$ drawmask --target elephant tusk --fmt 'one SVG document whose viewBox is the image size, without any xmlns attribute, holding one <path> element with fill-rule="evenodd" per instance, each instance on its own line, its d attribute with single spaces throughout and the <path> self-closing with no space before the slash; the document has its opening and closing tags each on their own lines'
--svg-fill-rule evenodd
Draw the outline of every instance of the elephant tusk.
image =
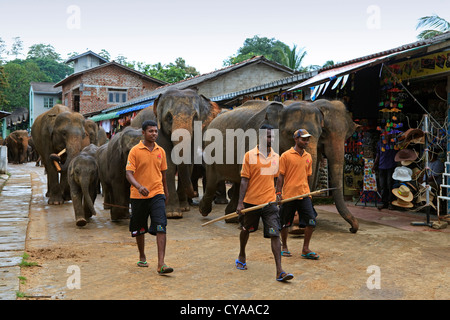
<svg viewBox="0 0 450 320">
<path fill-rule="evenodd" d="M 61 170 L 61 168 L 58 162 L 54 160 L 53 162 L 55 166 L 55 167 L 59 173 Z M 59 157 L 66 152 L 66 148 L 65 148 L 56 155 Z"/>
</svg>

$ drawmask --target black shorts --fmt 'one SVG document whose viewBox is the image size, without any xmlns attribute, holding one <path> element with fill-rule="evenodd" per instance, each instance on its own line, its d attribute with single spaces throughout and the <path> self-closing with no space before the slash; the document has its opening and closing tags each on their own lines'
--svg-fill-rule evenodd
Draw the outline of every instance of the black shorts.
<svg viewBox="0 0 450 320">
<path fill-rule="evenodd" d="M 262 218 L 264 229 L 264 237 L 267 238 L 274 237 L 278 237 L 281 229 L 278 208 L 275 204 L 271 204 L 257 210 L 248 212 L 244 214 L 239 216 L 239 222 L 242 228 L 250 232 L 255 232 L 258 228 L 260 218 Z M 249 208 L 255 206 L 255 205 L 244 203 L 244 208 Z"/>
<path fill-rule="evenodd" d="M 165 206 L 165 195 L 159 194 L 152 198 L 146 199 L 130 199 L 132 212 L 130 220 L 129 229 L 133 237 L 149 232 L 150 234 L 154 235 L 158 232 L 166 233 L 167 221 Z M 150 228 L 148 225 L 148 220 L 149 216 L 151 221 Z"/>
<path fill-rule="evenodd" d="M 315 227 L 316 225 L 316 221 L 317 213 L 312 205 L 312 201 L 310 197 L 308 197 L 298 200 L 294 200 L 289 202 L 283 203 L 280 208 L 280 219 L 282 227 L 284 228 L 292 226 L 296 210 L 298 212 L 299 220 L 299 226 L 302 227 L 310 226 Z"/>
</svg>

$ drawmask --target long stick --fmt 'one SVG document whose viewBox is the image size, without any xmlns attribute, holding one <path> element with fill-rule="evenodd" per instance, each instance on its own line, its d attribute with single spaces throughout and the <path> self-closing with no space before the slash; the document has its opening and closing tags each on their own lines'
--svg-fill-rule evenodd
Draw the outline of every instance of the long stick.
<svg viewBox="0 0 450 320">
<path fill-rule="evenodd" d="M 286 199 L 281 200 L 281 204 L 302 198 L 314 194 L 336 189 L 337 188 L 330 188 L 326 189 L 323 189 L 311 192 L 306 194 L 300 195 Z M 225 219 L 237 217 L 238 215 L 237 211 L 212 220 L 202 224 L 202 226 L 205 226 Z M 270 202 L 252 207 L 241 210 L 241 213 L 245 213 L 263 208 L 264 207 L 271 204 L 277 204 L 276 200 L 275 202 Z"/>
</svg>

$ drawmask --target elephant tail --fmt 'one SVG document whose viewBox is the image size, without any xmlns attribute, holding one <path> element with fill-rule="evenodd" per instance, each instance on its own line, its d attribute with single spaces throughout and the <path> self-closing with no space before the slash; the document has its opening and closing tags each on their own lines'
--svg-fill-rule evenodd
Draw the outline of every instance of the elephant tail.
<svg viewBox="0 0 450 320">
<path fill-rule="evenodd" d="M 81 186 L 84 200 L 84 204 L 86 204 L 93 215 L 96 215 L 96 213 L 93 202 L 90 195 L 89 188 L 89 182 L 87 181 L 83 181 Z"/>
</svg>

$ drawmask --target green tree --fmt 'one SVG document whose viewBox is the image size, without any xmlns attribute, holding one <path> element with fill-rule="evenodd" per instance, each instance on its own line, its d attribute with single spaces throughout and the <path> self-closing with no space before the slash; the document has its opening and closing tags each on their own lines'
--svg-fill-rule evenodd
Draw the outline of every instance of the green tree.
<svg viewBox="0 0 450 320">
<path fill-rule="evenodd" d="M 57 53 L 52 45 L 48 44 L 35 44 L 30 47 L 27 55 L 27 59 L 45 59 L 45 58 L 54 60 L 60 62 L 62 62 L 60 54 Z"/>
<path fill-rule="evenodd" d="M 3 108 L 7 111 L 12 111 L 17 108 L 22 107 L 27 107 L 29 104 L 29 98 L 30 82 L 34 81 L 37 82 L 48 82 L 52 79 L 44 73 L 35 62 L 31 60 L 23 62 L 19 60 L 15 60 L 9 62 L 4 65 L 4 69 L 9 88 L 5 89 L 0 87 L 0 95 L 4 95 L 7 101 Z"/>
<path fill-rule="evenodd" d="M 417 23 L 416 30 L 423 28 L 430 28 L 425 30 L 421 31 L 417 37 L 419 39 L 428 39 L 433 37 L 444 33 L 450 31 L 450 22 L 449 22 L 435 14 L 419 18 Z"/>
<path fill-rule="evenodd" d="M 21 52 L 23 49 L 23 41 L 19 38 L 21 37 L 14 37 L 14 42 L 12 45 L 11 50 L 9 53 L 10 55 L 14 55 L 17 60 L 17 58 L 20 54 L 21 56 Z"/>
<path fill-rule="evenodd" d="M 196 76 L 200 74 L 194 67 L 187 65 L 183 58 L 180 57 L 175 60 L 175 63 L 171 63 L 164 65 L 159 62 L 153 65 L 147 64 L 140 62 L 134 62 L 130 63 L 128 62 L 127 66 L 131 67 L 145 74 L 155 78 L 169 83 L 173 83 L 177 82 Z"/>
<path fill-rule="evenodd" d="M 6 73 L 3 66 L 1 64 L 0 67 L 0 110 L 5 110 L 5 106 L 9 103 L 6 96 L 6 93 L 9 88 L 9 84 L 6 77 Z"/>
<path fill-rule="evenodd" d="M 224 66 L 229 66 L 244 61 L 253 57 L 254 56 L 263 56 L 270 60 L 271 60 L 297 71 L 302 71 L 301 63 L 306 54 L 305 48 L 298 48 L 298 46 L 294 44 L 292 48 L 280 41 L 274 38 L 260 37 L 256 35 L 254 37 L 245 39 L 242 47 L 238 49 L 236 55 L 230 57 L 223 62 Z"/>
</svg>

